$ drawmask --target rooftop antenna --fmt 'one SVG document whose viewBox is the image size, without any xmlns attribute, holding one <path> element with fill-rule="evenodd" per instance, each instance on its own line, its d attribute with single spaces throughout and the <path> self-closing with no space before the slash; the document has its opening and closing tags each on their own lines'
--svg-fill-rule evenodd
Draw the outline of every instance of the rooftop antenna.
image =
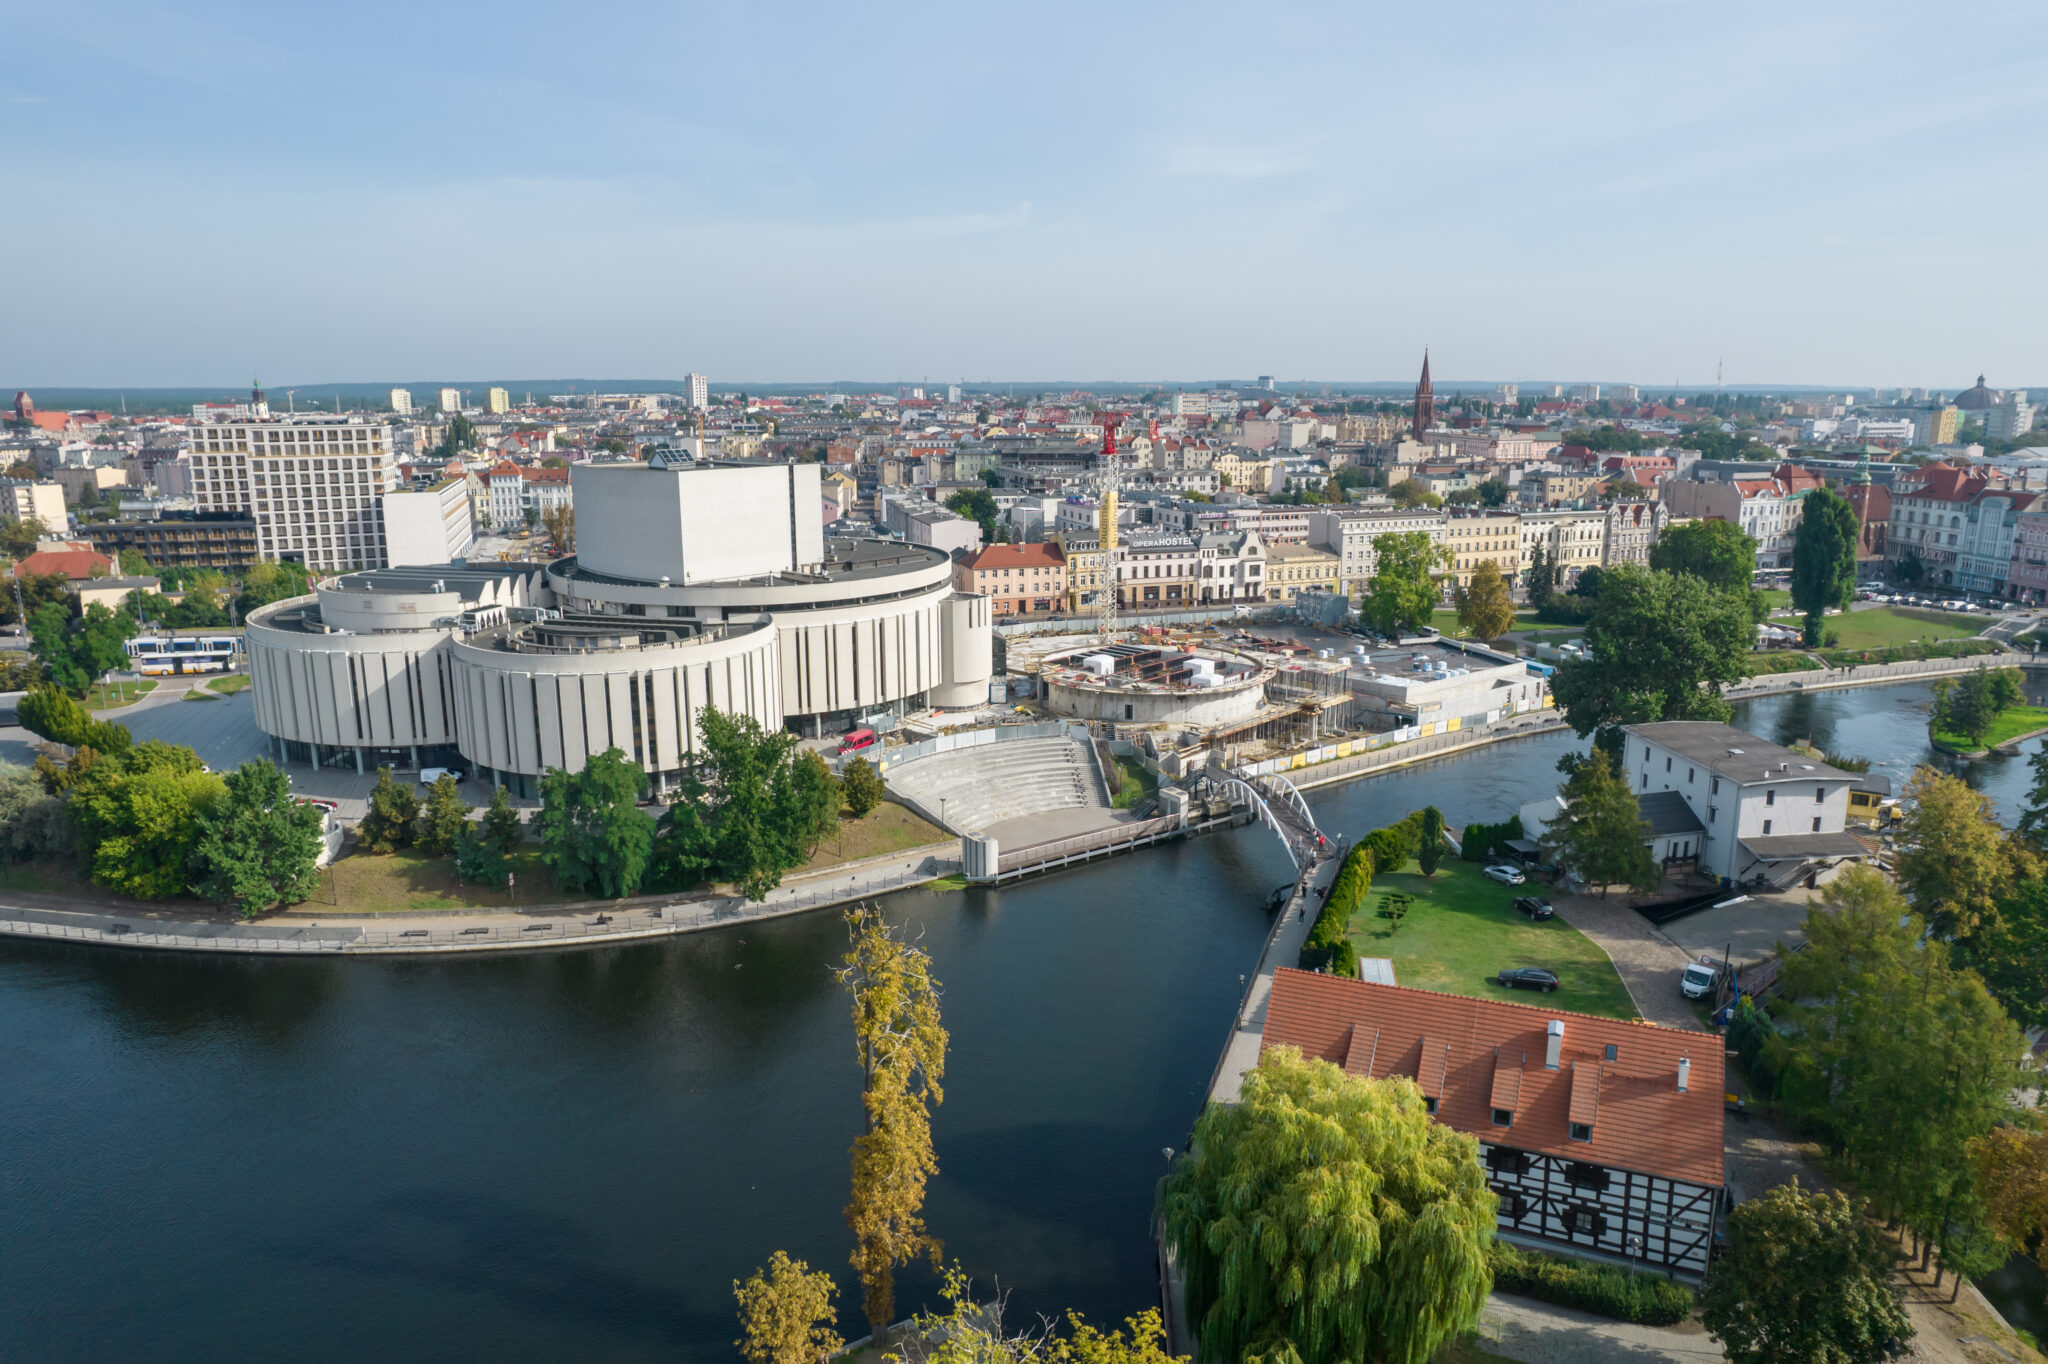
<svg viewBox="0 0 2048 1364">
<path fill-rule="evenodd" d="M 295 414 L 295 389 L 287 389 L 288 406 L 288 414 Z"/>
</svg>

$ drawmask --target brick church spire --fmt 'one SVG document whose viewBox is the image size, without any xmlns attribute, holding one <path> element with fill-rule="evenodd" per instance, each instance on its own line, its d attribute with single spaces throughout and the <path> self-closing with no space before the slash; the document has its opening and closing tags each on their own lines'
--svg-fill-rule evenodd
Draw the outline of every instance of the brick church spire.
<svg viewBox="0 0 2048 1364">
<path fill-rule="evenodd" d="M 1434 396 L 1431 382 L 1428 352 L 1426 348 L 1420 379 L 1415 391 L 1413 408 L 1412 431 L 1414 438 L 1420 440 L 1424 432 L 1434 424 Z"/>
</svg>

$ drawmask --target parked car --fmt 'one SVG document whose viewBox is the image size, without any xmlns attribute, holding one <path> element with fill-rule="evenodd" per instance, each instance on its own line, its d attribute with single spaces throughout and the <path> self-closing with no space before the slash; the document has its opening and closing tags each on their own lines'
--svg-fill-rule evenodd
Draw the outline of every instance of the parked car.
<svg viewBox="0 0 2048 1364">
<path fill-rule="evenodd" d="M 1504 864 L 1485 866 L 1483 874 L 1489 878 L 1506 885 L 1522 885 L 1526 878 L 1518 868 Z"/>
<path fill-rule="evenodd" d="M 838 753 L 844 754 L 869 748 L 877 742 L 877 734 L 870 728 L 860 728 L 847 733 L 841 740 L 838 747 Z"/>
<path fill-rule="evenodd" d="M 1560 984 L 1559 978 L 1553 973 L 1541 968 L 1523 967 L 1506 969 L 1498 972 L 1497 981 L 1501 986 L 1512 989 L 1519 988 L 1536 989 L 1546 993 L 1554 992 Z"/>
<path fill-rule="evenodd" d="M 1681 978 L 1681 990 L 1686 998 L 1696 999 L 1705 997 L 1713 991 L 1717 974 L 1716 969 L 1709 964 L 1694 962 L 1685 968 Z"/>
<path fill-rule="evenodd" d="M 419 780 L 422 785 L 432 786 L 442 775 L 453 777 L 458 783 L 465 779 L 464 770 L 444 767 L 426 767 L 421 770 Z"/>
<path fill-rule="evenodd" d="M 1552 918 L 1554 914 L 1554 907 L 1544 898 L 1533 896 L 1520 896 L 1513 901 L 1514 908 L 1528 915 L 1534 920 L 1540 921 Z"/>
</svg>

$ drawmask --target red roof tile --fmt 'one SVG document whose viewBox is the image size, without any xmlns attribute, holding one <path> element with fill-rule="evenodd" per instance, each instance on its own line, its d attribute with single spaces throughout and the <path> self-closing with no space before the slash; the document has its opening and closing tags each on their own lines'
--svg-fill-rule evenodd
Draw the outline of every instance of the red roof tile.
<svg viewBox="0 0 2048 1364">
<path fill-rule="evenodd" d="M 1264 1046 L 1289 1045 L 1370 1078 L 1409 1075 L 1438 1098 L 1437 1119 L 1488 1142 L 1716 1187 L 1723 1184 L 1724 1048 L 1719 1036 L 1530 1006 L 1371 983 L 1284 969 L 1274 979 L 1264 1031 Z M 1555 1018 L 1565 1027 L 1560 1069 L 1544 1068 L 1546 1027 Z M 1585 1121 L 1592 1129 L 1591 1141 L 1572 1141 L 1568 1124 Z M 1493 1126 L 1490 1108 L 1512 1109 L 1512 1128 Z M 1692 1061 L 1688 1092 L 1677 1089 L 1678 1062 Z"/>
<path fill-rule="evenodd" d="M 1064 554 L 1058 545 L 1050 543 L 1027 543 L 1021 544 L 987 546 L 966 561 L 966 566 L 973 570 L 983 570 L 1028 567 L 1059 567 L 1065 564 Z"/>
<path fill-rule="evenodd" d="M 95 567 L 111 575 L 113 560 L 89 549 L 66 549 L 62 550 L 39 550 L 16 563 L 13 570 L 16 577 L 36 575 L 60 575 L 72 582 L 92 578 Z"/>
</svg>

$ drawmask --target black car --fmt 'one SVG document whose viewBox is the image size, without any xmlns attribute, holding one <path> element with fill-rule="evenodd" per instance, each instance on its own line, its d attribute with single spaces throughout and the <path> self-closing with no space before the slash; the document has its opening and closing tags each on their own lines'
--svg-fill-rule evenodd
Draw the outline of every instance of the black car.
<svg viewBox="0 0 2048 1364">
<path fill-rule="evenodd" d="M 1547 920 L 1553 917 L 1554 908 L 1546 899 L 1534 896 L 1523 896 L 1514 898 L 1513 907 L 1528 915 L 1535 921 Z"/>
<path fill-rule="evenodd" d="M 1557 989 L 1560 982 L 1558 977 L 1550 971 L 1539 968 L 1524 967 L 1501 970 L 1496 981 L 1505 988 L 1532 988 L 1548 993 Z"/>
</svg>

